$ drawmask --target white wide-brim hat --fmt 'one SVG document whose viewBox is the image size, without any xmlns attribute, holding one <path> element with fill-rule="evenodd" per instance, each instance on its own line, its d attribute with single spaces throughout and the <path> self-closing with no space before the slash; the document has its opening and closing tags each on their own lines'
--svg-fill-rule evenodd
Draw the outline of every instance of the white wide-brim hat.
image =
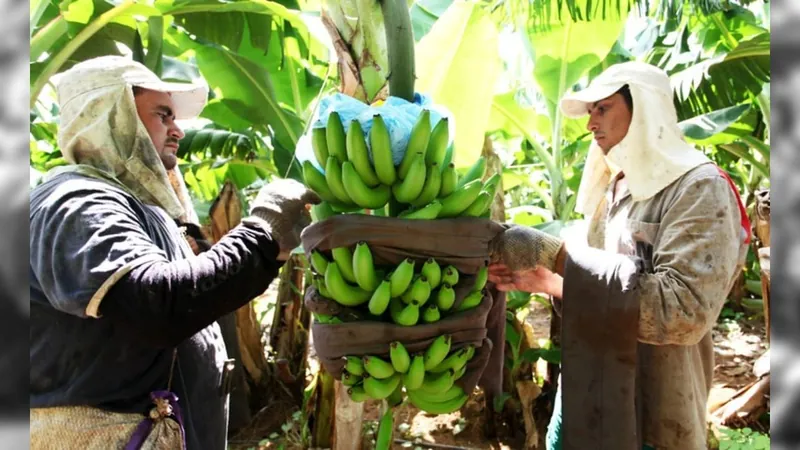
<svg viewBox="0 0 800 450">
<path fill-rule="evenodd" d="M 70 101 L 87 93 L 92 90 L 124 84 L 171 94 L 174 106 L 174 113 L 177 120 L 194 119 L 201 113 L 207 102 L 208 89 L 206 85 L 198 83 L 188 83 L 168 82 L 164 81 L 142 64 L 125 57 L 109 55 L 91 59 L 77 64 L 57 77 L 56 85 L 60 103 L 62 107 Z"/>
<path fill-rule="evenodd" d="M 672 92 L 669 77 L 663 70 L 650 64 L 635 61 L 631 61 L 613 65 L 596 77 L 587 88 L 565 95 L 560 102 L 560 109 L 565 116 L 572 118 L 577 118 L 587 115 L 591 106 L 595 103 L 612 95 L 626 85 L 637 85 L 646 87 L 664 95 L 671 96 Z"/>
</svg>

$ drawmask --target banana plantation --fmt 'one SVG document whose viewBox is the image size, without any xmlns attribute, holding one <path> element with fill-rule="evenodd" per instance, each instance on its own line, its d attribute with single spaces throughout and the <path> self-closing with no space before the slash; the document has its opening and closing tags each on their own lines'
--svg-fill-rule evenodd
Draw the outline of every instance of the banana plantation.
<svg viewBox="0 0 800 450">
<path fill-rule="evenodd" d="M 296 179 L 318 194 L 322 202 L 310 207 L 312 223 L 268 290 L 220 321 L 230 359 L 234 359 L 228 443 L 229 449 L 543 449 L 561 372 L 562 319 L 549 295 L 512 290 L 501 293 L 489 279 L 489 241 L 507 223 L 531 228 L 565 239 L 586 235 L 589 217 L 578 212 L 578 194 L 593 139 L 589 118 L 568 118 L 558 106 L 563 95 L 585 88 L 610 66 L 629 61 L 646 62 L 667 72 L 683 138 L 727 173 L 740 194 L 752 233 L 743 271 L 733 285 L 712 331 L 715 365 L 707 412 L 708 448 L 769 449 L 770 3 L 762 0 L 30 0 L 30 165 L 32 189 L 48 170 L 67 163 L 58 145 L 59 109 L 54 87 L 60 73 L 80 62 L 100 55 L 121 55 L 139 61 L 165 81 L 201 81 L 209 86 L 209 100 L 198 119 L 179 123 L 185 133 L 178 146 L 179 187 L 190 202 L 190 217 L 212 244 L 238 225 L 261 187 L 278 177 Z"/>
</svg>

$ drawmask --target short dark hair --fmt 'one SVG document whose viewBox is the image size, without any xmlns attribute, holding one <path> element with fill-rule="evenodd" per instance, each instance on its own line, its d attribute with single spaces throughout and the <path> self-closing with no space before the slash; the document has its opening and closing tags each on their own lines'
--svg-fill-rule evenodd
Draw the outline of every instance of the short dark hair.
<svg viewBox="0 0 800 450">
<path fill-rule="evenodd" d="M 626 84 L 616 92 L 622 95 L 628 107 L 631 112 L 633 111 L 633 102 L 632 97 L 629 86 L 630 85 Z"/>
<path fill-rule="evenodd" d="M 133 95 L 136 96 L 137 96 L 144 92 L 145 89 L 139 86 L 132 86 Z"/>
</svg>

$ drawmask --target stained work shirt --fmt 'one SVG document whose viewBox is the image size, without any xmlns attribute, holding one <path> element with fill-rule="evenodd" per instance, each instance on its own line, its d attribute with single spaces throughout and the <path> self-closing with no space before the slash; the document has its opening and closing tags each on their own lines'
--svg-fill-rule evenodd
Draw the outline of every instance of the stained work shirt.
<svg viewBox="0 0 800 450">
<path fill-rule="evenodd" d="M 564 381 L 564 430 L 565 448 L 640 448 L 643 443 L 660 450 L 706 449 L 706 404 L 713 377 L 714 358 L 711 332 L 731 288 L 743 265 L 747 250 L 742 229 L 738 199 L 727 180 L 713 164 L 704 164 L 690 171 L 650 199 L 635 203 L 624 186 L 612 197 L 616 182 L 612 183 L 589 225 L 588 256 L 577 252 L 566 267 L 563 308 L 564 332 Z M 576 342 L 593 332 L 608 339 L 602 350 L 584 348 L 593 344 L 584 340 L 582 349 L 569 348 L 571 340 Z M 600 417 L 580 411 L 599 405 Z M 581 421 L 591 430 L 570 432 Z M 571 393 L 568 386 L 582 386 L 583 393 Z M 604 250 L 618 255 L 611 258 L 592 249 Z M 631 269 L 626 257 L 636 261 L 639 269 Z M 615 435 L 609 431 L 621 429 L 628 432 Z M 623 417 L 611 418 L 612 410 Z M 578 419 L 571 419 L 570 413 L 578 414 Z"/>
<path fill-rule="evenodd" d="M 151 406 L 150 391 L 167 389 L 173 348 L 155 348 L 122 335 L 112 321 L 91 317 L 86 313 L 97 313 L 99 300 L 108 288 L 108 280 L 117 280 L 131 268 L 157 261 L 174 261 L 191 257 L 192 253 L 176 224 L 159 208 L 146 205 L 124 191 L 106 182 L 76 174 L 62 174 L 32 191 L 30 201 L 30 287 L 31 307 L 30 330 L 30 407 L 88 405 L 114 411 L 146 413 Z M 227 397 L 219 394 L 222 367 L 227 355 L 219 326 L 213 323 L 179 345 L 171 389 L 179 396 L 184 418 L 188 448 L 225 448 L 227 429 Z"/>
</svg>

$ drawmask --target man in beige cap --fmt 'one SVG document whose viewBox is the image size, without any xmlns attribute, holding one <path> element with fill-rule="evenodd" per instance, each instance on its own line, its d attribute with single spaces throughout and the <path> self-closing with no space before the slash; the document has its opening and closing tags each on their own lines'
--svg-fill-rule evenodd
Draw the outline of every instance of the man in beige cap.
<svg viewBox="0 0 800 450">
<path fill-rule="evenodd" d="M 494 242 L 495 263 L 490 267 L 490 279 L 501 289 L 551 294 L 562 318 L 562 374 L 548 436 L 548 449 L 588 449 L 628 450 L 646 448 L 677 450 L 707 448 L 706 400 L 711 386 L 714 364 L 711 332 L 729 291 L 745 260 L 750 227 L 737 191 L 727 175 L 685 141 L 679 129 L 668 74 L 653 66 L 635 61 L 611 66 L 582 91 L 564 96 L 559 107 L 569 117 L 589 116 L 587 128 L 594 135 L 578 193 L 577 210 L 589 220 L 586 243 L 565 243 L 559 238 L 528 227 L 511 227 Z"/>
<path fill-rule="evenodd" d="M 177 166 L 176 150 L 183 133 L 175 121 L 196 117 L 205 105 L 208 89 L 202 85 L 165 83 L 142 65 L 122 57 L 106 56 L 79 63 L 61 75 L 56 88 L 60 105 L 59 149 L 70 164 L 50 171 L 30 196 L 30 292 L 31 296 L 30 393 L 32 448 L 175 448 L 226 449 L 228 393 L 224 384 L 227 354 L 217 321 L 265 291 L 290 251 L 299 245 L 299 233 L 310 220 L 305 206 L 320 199 L 293 180 L 278 180 L 262 188 L 243 222 L 204 253 L 195 256 L 176 223 L 186 213 L 167 174 Z"/>
</svg>

